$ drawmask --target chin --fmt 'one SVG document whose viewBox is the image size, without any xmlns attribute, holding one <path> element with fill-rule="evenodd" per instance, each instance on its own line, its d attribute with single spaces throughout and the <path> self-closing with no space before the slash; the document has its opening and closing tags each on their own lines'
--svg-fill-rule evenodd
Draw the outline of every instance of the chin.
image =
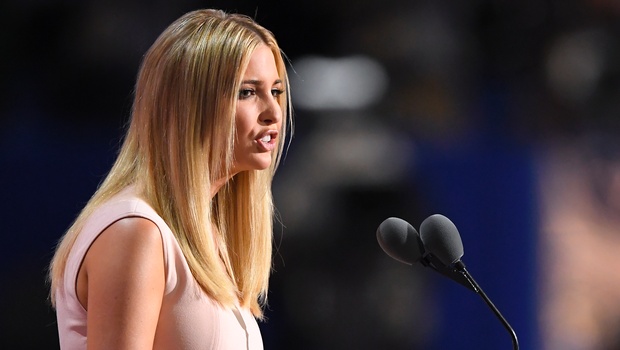
<svg viewBox="0 0 620 350">
<path fill-rule="evenodd" d="M 264 170 L 268 169 L 271 165 L 271 162 L 268 163 L 260 164 L 256 166 L 255 166 L 253 170 Z"/>
<path fill-rule="evenodd" d="M 260 170 L 264 170 L 268 169 L 271 165 L 272 160 L 270 156 L 268 157 L 262 157 L 262 159 L 254 159 L 244 164 L 238 164 L 236 168 L 242 170 L 240 171 Z"/>
<path fill-rule="evenodd" d="M 270 156 L 269 159 L 264 161 L 259 164 L 257 164 L 257 166 L 256 170 L 265 170 L 270 168 L 272 164 L 272 160 Z"/>
</svg>

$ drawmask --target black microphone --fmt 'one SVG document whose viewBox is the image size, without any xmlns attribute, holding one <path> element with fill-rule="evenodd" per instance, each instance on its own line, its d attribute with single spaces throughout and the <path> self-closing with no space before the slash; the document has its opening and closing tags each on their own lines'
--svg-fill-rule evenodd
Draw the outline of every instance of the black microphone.
<svg viewBox="0 0 620 350">
<path fill-rule="evenodd" d="M 421 260 L 424 254 L 424 248 L 418 233 L 414 227 L 404 220 L 394 217 L 390 217 L 382 222 L 377 229 L 377 239 L 379 244 L 386 254 L 396 260 L 409 265 L 416 263 Z"/>
<path fill-rule="evenodd" d="M 451 266 L 461 259 L 464 254 L 463 245 L 458 231 L 455 225 L 447 218 L 439 214 L 435 214 L 425 219 L 420 226 L 420 237 L 425 248 L 438 258 L 441 262 L 447 266 Z"/>
<path fill-rule="evenodd" d="M 396 217 L 390 217 L 382 222 L 379 226 L 376 233 L 379 244 L 386 254 L 396 260 L 409 265 L 419 262 L 424 266 L 432 269 L 453 280 L 471 290 L 475 291 L 470 282 L 461 274 L 447 264 L 443 263 L 439 258 L 432 254 L 426 249 L 418 233 L 414 227 L 404 220 Z"/>
<path fill-rule="evenodd" d="M 485 302 L 491 309 L 501 322 L 510 334 L 512 339 L 513 349 L 517 350 L 519 349 L 517 337 L 514 330 L 469 273 L 461 259 L 464 253 L 460 235 L 455 225 L 446 217 L 440 214 L 436 214 L 429 217 L 423 221 L 420 227 L 420 238 L 425 249 L 438 258 L 445 265 L 452 268 L 466 278 L 475 292 L 480 295 Z"/>
</svg>

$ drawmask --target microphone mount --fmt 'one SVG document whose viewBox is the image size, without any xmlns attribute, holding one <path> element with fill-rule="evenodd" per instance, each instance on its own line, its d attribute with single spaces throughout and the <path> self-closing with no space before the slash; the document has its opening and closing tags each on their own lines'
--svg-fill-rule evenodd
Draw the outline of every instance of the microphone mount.
<svg viewBox="0 0 620 350">
<path fill-rule="evenodd" d="M 477 292 L 473 284 L 459 271 L 456 268 L 444 265 L 436 256 L 429 252 L 425 252 L 419 262 L 424 266 L 430 268 L 443 275 L 464 286 L 472 291 Z"/>
<path fill-rule="evenodd" d="M 471 289 L 479 295 L 493 312 L 500 321 L 504 327 L 510 334 L 512 341 L 513 349 L 518 350 L 519 348 L 518 341 L 516 333 L 513 329 L 508 322 L 478 284 L 467 270 L 464 263 L 460 260 L 454 264 L 454 271 L 460 274 L 467 280 L 471 287 Z"/>
</svg>

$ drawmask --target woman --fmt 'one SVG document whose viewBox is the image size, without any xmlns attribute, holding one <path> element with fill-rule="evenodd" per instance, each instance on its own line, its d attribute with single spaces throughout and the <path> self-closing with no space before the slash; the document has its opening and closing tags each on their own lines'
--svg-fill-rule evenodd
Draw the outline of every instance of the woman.
<svg viewBox="0 0 620 350">
<path fill-rule="evenodd" d="M 266 298 L 271 261 L 273 208 L 271 182 L 282 152 L 290 112 L 288 78 L 280 50 L 272 34 L 249 18 L 213 10 L 199 10 L 182 16 L 165 30 L 145 55 L 138 77 L 130 125 L 118 157 L 109 174 L 60 242 L 50 268 L 52 304 L 56 307 L 61 347 L 69 349 L 262 349 L 262 341 L 255 318 L 261 318 Z"/>
</svg>

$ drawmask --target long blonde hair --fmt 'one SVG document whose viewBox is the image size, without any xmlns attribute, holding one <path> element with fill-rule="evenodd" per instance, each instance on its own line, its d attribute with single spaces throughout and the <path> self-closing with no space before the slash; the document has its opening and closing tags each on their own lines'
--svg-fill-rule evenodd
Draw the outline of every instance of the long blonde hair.
<svg viewBox="0 0 620 350">
<path fill-rule="evenodd" d="M 160 36 L 145 55 L 138 76 L 130 125 L 117 159 L 110 172 L 60 242 L 50 266 L 51 300 L 55 304 L 55 291 L 60 287 L 69 253 L 85 221 L 96 208 L 129 185 L 135 185 L 138 194 L 151 205 L 172 229 L 196 281 L 207 294 L 226 307 L 238 301 L 242 307 L 249 307 L 256 317 L 261 317 L 266 297 L 271 266 L 273 219 L 274 214 L 271 183 L 282 154 L 286 131 L 292 128 L 289 85 L 283 56 L 273 34 L 246 16 L 214 10 L 198 10 L 186 14 L 170 25 Z M 259 44 L 266 44 L 273 51 L 278 72 L 287 92 L 278 98 L 284 117 L 276 155 L 269 169 L 241 172 L 231 179 L 211 198 L 211 183 L 228 175 L 232 167 L 235 135 L 235 115 L 238 91 L 252 52 Z M 221 270 L 221 259 L 225 262 L 226 271 Z"/>
</svg>

